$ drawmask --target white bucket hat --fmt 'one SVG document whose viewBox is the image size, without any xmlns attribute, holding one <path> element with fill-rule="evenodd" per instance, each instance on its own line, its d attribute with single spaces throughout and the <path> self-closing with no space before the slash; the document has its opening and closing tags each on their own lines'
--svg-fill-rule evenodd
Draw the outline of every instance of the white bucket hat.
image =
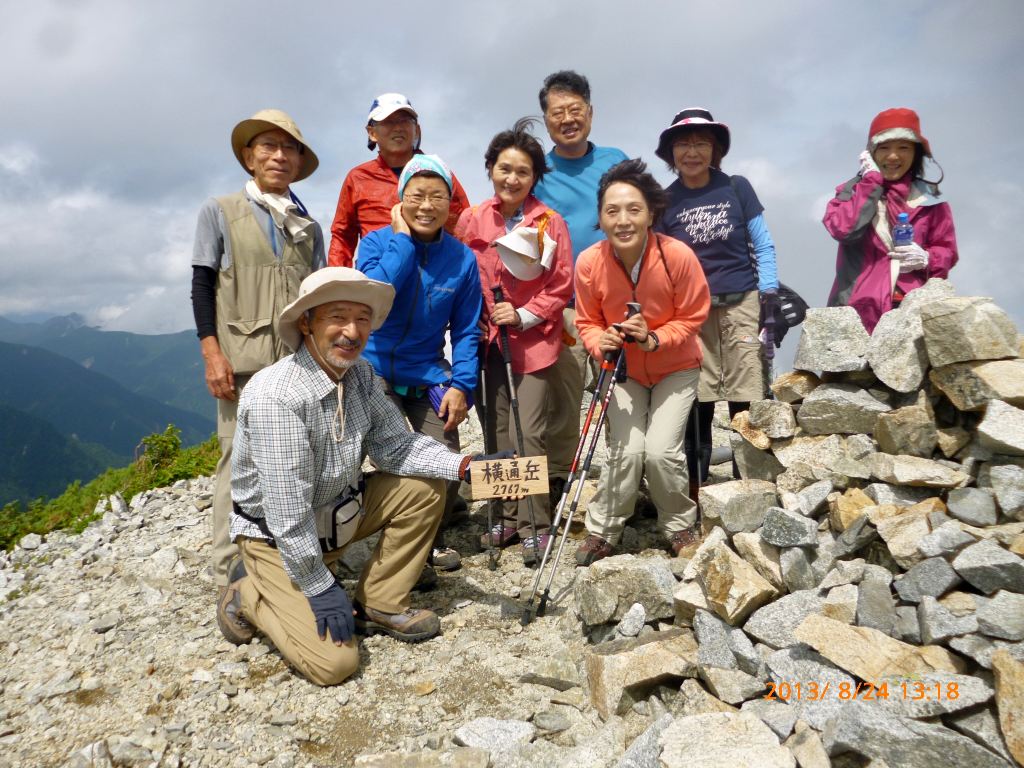
<svg viewBox="0 0 1024 768">
<path fill-rule="evenodd" d="M 298 297 L 282 311 L 279 321 L 279 332 L 282 339 L 292 350 L 297 350 L 302 342 L 302 334 L 299 328 L 299 319 L 306 311 L 322 304 L 338 301 L 348 301 L 367 305 L 371 311 L 371 327 L 373 331 L 380 328 L 390 311 L 395 295 L 394 287 L 390 284 L 370 279 L 357 270 L 344 267 L 327 267 L 313 273 L 302 281 Z"/>
<path fill-rule="evenodd" d="M 541 252 L 537 227 L 519 227 L 496 241 L 498 255 L 506 269 L 517 279 L 523 281 L 530 281 L 539 278 L 545 269 L 551 268 L 557 243 L 544 232 L 543 237 L 544 246 Z"/>
</svg>

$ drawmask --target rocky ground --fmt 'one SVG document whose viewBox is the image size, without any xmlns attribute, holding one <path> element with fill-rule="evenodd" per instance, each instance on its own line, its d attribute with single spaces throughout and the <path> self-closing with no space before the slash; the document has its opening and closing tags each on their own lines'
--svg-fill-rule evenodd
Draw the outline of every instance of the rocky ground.
<svg viewBox="0 0 1024 768">
<path fill-rule="evenodd" d="M 207 556 L 211 480 L 202 477 L 125 502 L 113 496 L 102 519 L 77 536 L 28 537 L 0 563 L 0 766 L 271 766 L 707 768 L 1010 768 L 1024 761 L 1024 368 L 1022 340 L 1007 315 L 985 298 L 953 298 L 949 284 L 934 279 L 886 316 L 869 339 L 852 309 L 811 310 L 804 325 L 794 370 L 774 382 L 775 400 L 758 401 L 730 423 L 722 411 L 716 416 L 715 443 L 732 447 L 742 479 L 733 481 L 728 463 L 714 468 L 713 481 L 701 490 L 701 542 L 670 559 L 650 517 L 634 515 L 617 556 L 576 569 L 570 544 L 557 569 L 550 612 L 524 629 L 518 621 L 535 572 L 524 568 L 517 547 L 506 550 L 495 573 L 474 549 L 487 519 L 481 502 L 455 523 L 451 543 L 467 555 L 462 568 L 413 601 L 440 614 L 444 634 L 417 646 L 378 636 L 361 643 L 361 670 L 343 685 L 321 690 L 293 674 L 265 639 L 237 648 L 218 636 Z M 350 587 L 373 541 L 351 546 L 338 573 Z M 469 450 L 479 450 L 479 428 L 469 422 L 463 434 Z"/>
</svg>

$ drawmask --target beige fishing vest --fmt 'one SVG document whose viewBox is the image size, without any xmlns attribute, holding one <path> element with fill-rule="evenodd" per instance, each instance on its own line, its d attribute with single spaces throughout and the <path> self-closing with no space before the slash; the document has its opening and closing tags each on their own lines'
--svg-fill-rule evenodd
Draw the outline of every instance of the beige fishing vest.
<svg viewBox="0 0 1024 768">
<path fill-rule="evenodd" d="M 299 244 L 287 239 L 280 262 L 276 257 L 272 248 L 254 216 L 244 191 L 216 199 L 224 213 L 230 240 L 231 263 L 227 270 L 219 270 L 216 293 L 217 337 L 222 351 L 237 374 L 253 374 L 291 353 L 278 334 L 278 319 L 283 309 L 298 296 L 301 281 L 313 271 L 313 239 L 312 234 Z"/>
</svg>

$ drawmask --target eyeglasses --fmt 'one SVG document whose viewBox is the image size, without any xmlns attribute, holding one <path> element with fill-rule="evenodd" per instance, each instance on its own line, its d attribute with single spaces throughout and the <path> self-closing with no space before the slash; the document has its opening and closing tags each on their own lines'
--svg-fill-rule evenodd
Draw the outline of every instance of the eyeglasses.
<svg viewBox="0 0 1024 768">
<path fill-rule="evenodd" d="M 678 149 L 684 152 L 688 151 L 692 149 L 698 152 L 703 152 L 712 148 L 712 143 L 707 141 L 689 142 L 680 141 L 673 144 L 673 149 Z"/>
<path fill-rule="evenodd" d="M 587 110 L 587 105 L 583 104 L 577 104 L 567 109 L 559 107 L 551 110 L 547 113 L 547 117 L 554 122 L 561 122 L 567 117 L 576 120 L 581 119 L 585 114 Z"/>
<path fill-rule="evenodd" d="M 431 205 L 438 206 L 443 205 L 450 200 L 449 196 L 439 194 L 435 195 L 424 196 L 420 194 L 410 194 L 403 197 L 403 202 L 417 206 L 422 205 L 425 201 L 429 201 Z"/>
<path fill-rule="evenodd" d="M 286 154 L 300 154 L 302 150 L 302 145 L 294 141 L 281 141 L 265 138 L 254 142 L 254 148 L 258 151 L 264 154 L 271 155 L 276 154 L 280 149 Z"/>
<path fill-rule="evenodd" d="M 405 127 L 417 124 L 417 119 L 410 117 L 401 117 L 403 118 L 393 119 L 389 118 L 379 121 L 373 121 L 373 125 L 375 126 L 379 125 L 389 129 L 399 126 Z"/>
</svg>

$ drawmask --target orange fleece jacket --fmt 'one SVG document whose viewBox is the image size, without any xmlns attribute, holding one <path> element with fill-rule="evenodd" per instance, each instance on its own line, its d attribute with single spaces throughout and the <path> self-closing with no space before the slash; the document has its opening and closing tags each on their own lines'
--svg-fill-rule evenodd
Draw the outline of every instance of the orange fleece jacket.
<svg viewBox="0 0 1024 768">
<path fill-rule="evenodd" d="M 597 345 L 601 336 L 608 327 L 625 319 L 627 302 L 641 303 L 641 312 L 650 330 L 656 333 L 660 346 L 655 352 L 642 352 L 634 343 L 626 346 L 626 364 L 629 377 L 646 386 L 652 386 L 669 374 L 702 366 L 702 353 L 697 336 L 710 310 L 710 292 L 700 264 L 691 248 L 682 242 L 650 231 L 636 285 L 606 239 L 588 248 L 578 257 L 575 274 L 576 326 L 587 351 L 596 358 L 602 358 Z"/>
</svg>

